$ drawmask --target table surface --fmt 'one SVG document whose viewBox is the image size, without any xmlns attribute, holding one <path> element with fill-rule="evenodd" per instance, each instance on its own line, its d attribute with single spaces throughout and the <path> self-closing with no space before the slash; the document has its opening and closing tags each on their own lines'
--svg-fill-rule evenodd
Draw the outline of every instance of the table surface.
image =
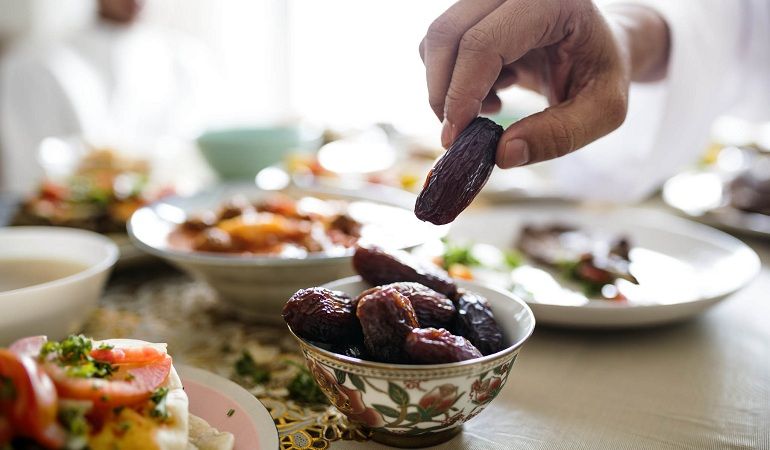
<svg viewBox="0 0 770 450">
<path fill-rule="evenodd" d="M 594 332 L 561 330 L 539 326 L 518 357 L 506 386 L 495 401 L 465 428 L 463 433 L 436 449 L 626 449 L 645 448 L 698 449 L 749 448 L 770 449 L 770 242 L 747 241 L 760 255 L 764 264 L 761 273 L 753 283 L 696 319 L 673 325 L 643 330 Z M 213 326 L 237 340 L 247 340 L 258 360 L 275 361 L 287 358 L 301 361 L 291 340 L 276 330 L 247 329 L 220 315 L 208 320 L 193 312 L 196 307 L 215 308 L 214 294 L 204 286 L 172 271 L 156 270 L 112 277 L 101 312 L 85 329 L 98 337 L 116 318 L 113 314 L 145 309 L 152 316 L 187 311 L 202 323 L 189 324 L 190 328 Z M 285 379 L 280 374 L 267 386 L 250 386 L 251 391 L 267 405 L 276 421 L 285 449 L 310 438 L 318 448 L 346 449 L 386 447 L 349 439 L 366 439 L 365 433 L 347 424 L 333 407 L 307 408 L 286 399 Z M 232 377 L 232 355 L 226 365 L 212 364 L 194 338 L 182 343 L 190 333 L 160 322 L 121 319 L 124 334 L 152 340 L 169 340 L 171 349 L 186 353 L 182 360 Z"/>
</svg>

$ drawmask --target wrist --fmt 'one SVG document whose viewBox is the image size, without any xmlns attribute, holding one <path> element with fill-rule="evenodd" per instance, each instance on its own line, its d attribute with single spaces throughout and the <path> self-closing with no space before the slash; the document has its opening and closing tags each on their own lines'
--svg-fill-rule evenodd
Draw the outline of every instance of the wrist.
<svg viewBox="0 0 770 450">
<path fill-rule="evenodd" d="M 670 38 L 668 26 L 664 19 L 653 9 L 639 5 L 629 4 L 613 4 L 604 9 L 605 15 L 620 47 L 621 56 L 627 59 L 630 69 L 631 80 L 638 82 L 649 82 L 661 80 L 666 77 L 670 48 Z"/>
</svg>

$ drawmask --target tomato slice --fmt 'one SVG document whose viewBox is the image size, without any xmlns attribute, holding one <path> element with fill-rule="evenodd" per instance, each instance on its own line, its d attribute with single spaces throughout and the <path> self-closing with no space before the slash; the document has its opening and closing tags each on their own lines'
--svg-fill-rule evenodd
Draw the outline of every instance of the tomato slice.
<svg viewBox="0 0 770 450">
<path fill-rule="evenodd" d="M 113 367 L 117 369 L 111 378 L 77 378 L 68 376 L 65 368 L 59 366 L 54 363 L 46 363 L 44 367 L 56 386 L 59 396 L 63 398 L 92 401 L 97 409 L 131 406 L 147 401 L 153 391 L 162 385 L 168 377 L 173 362 L 169 355 L 163 353 L 162 358 L 147 363 L 129 364 L 117 364 Z"/>
<path fill-rule="evenodd" d="M 35 361 L 31 357 L 17 354 L 7 349 L 0 349 L 0 374 L 3 378 L 3 382 L 13 386 L 3 390 L 9 398 L 0 400 L 0 409 L 7 418 L 13 433 L 18 436 L 28 437 L 48 448 L 60 448 L 65 444 L 66 434 L 57 421 L 57 392 L 51 380 Z M 0 424 L 0 434 L 5 433 L 1 430 L 4 425 Z"/>
<path fill-rule="evenodd" d="M 10 422 L 7 417 L 7 413 L 0 408 L 0 412 L 2 412 L 2 415 L 0 415 L 0 446 L 8 445 L 13 437 L 13 430 Z"/>
<path fill-rule="evenodd" d="M 96 360 L 110 363 L 111 364 L 136 364 L 151 363 L 163 360 L 167 355 L 165 352 L 157 348 L 149 346 L 144 347 L 106 348 L 96 348 L 90 352 L 90 356 Z"/>
</svg>

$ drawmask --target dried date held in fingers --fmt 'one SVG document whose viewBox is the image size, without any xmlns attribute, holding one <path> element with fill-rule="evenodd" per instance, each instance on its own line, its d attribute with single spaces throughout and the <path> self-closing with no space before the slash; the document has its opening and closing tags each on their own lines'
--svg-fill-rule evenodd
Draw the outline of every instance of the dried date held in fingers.
<svg viewBox="0 0 770 450">
<path fill-rule="evenodd" d="M 285 305 L 282 312 L 283 317 L 294 333 L 305 339 L 332 344 L 343 344 L 360 338 L 360 326 L 355 314 L 355 305 L 352 299 L 345 293 L 318 287 L 314 288 L 303 289 L 295 293 Z"/>
<path fill-rule="evenodd" d="M 454 298 L 458 288 L 455 283 L 447 273 L 433 264 L 422 263 L 407 253 L 402 251 L 387 252 L 377 247 L 357 247 L 352 260 L 353 266 L 356 271 L 364 280 L 373 285 L 380 285 L 398 282 L 416 282 L 428 287 L 450 298 Z"/>
<path fill-rule="evenodd" d="M 458 294 L 455 304 L 457 311 L 457 319 L 455 327 L 456 333 L 468 339 L 485 356 L 502 350 L 504 345 L 502 332 L 497 323 L 488 301 L 484 297 L 469 291 L 461 290 Z"/>
<path fill-rule="evenodd" d="M 412 363 L 421 364 L 437 364 L 457 362 L 478 358 L 482 356 L 481 352 L 469 341 L 463 337 L 454 335 L 445 329 L 426 328 L 422 329 L 414 329 L 407 335 L 404 348 L 407 355 Z"/>
<path fill-rule="evenodd" d="M 392 287 L 409 299 L 415 311 L 420 327 L 427 328 L 447 328 L 452 326 L 456 313 L 456 309 L 451 300 L 444 295 L 419 283 L 411 282 L 399 282 L 387 285 L 387 287 Z"/>
<path fill-rule="evenodd" d="M 418 197 L 415 206 L 415 215 L 421 220 L 440 225 L 452 222 L 474 199 L 486 183 L 494 167 L 498 142 L 504 129 L 489 119 L 478 117 L 461 132 L 453 144 L 434 166 L 428 175 L 423 188 Z"/>
<path fill-rule="evenodd" d="M 356 313 L 362 327 L 366 349 L 373 358 L 381 362 L 404 363 L 409 362 L 403 351 L 404 340 L 411 330 L 419 326 L 414 310 L 409 300 L 394 289 L 378 287 L 371 289 L 358 299 Z"/>
</svg>

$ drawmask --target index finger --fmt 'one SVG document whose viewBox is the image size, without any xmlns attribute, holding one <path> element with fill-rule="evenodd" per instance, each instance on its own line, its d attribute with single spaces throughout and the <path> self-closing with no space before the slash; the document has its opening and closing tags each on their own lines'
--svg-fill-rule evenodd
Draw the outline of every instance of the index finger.
<svg viewBox="0 0 770 450">
<path fill-rule="evenodd" d="M 426 75 L 429 94 L 429 102 L 434 112 L 441 121 L 444 117 L 444 102 L 451 79 L 459 44 L 464 33 L 497 8 L 505 0 L 461 0 L 453 5 L 433 22 L 430 26 L 425 37 L 421 43 L 421 53 L 426 69 Z"/>
<path fill-rule="evenodd" d="M 509 0 L 469 29 L 461 38 L 454 67 L 444 103 L 446 126 L 451 130 L 449 144 L 479 114 L 483 101 L 489 93 L 497 79 L 503 66 L 516 61 L 532 50 L 552 43 L 554 37 L 552 33 L 543 33 L 547 30 L 554 29 L 550 25 L 555 19 L 550 16 L 548 8 L 533 7 L 530 3 L 519 0 Z"/>
</svg>

